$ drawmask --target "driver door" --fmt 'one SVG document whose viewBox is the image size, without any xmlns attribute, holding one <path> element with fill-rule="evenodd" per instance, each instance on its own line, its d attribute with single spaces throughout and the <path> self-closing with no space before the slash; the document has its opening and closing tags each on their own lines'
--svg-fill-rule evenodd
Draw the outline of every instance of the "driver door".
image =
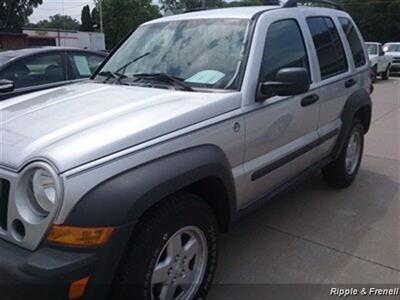
<svg viewBox="0 0 400 300">
<path fill-rule="evenodd" d="M 290 179 L 311 165 L 315 158 L 314 144 L 318 139 L 317 129 L 319 114 L 319 106 L 318 102 L 310 104 L 303 100 L 308 97 L 318 97 L 317 91 L 310 91 L 302 95 L 283 97 L 275 96 L 265 99 L 254 99 L 246 109 L 250 112 L 245 115 L 246 129 L 246 149 L 244 170 L 247 190 L 246 188 L 240 208 L 244 208 Z M 278 71 L 284 68 L 300 67 L 308 70 L 312 80 L 309 56 L 301 28 L 300 21 L 294 16 L 289 19 L 285 13 L 285 19 L 271 20 L 270 15 L 267 22 L 261 63 L 258 83 L 276 80 L 276 75 Z"/>
</svg>

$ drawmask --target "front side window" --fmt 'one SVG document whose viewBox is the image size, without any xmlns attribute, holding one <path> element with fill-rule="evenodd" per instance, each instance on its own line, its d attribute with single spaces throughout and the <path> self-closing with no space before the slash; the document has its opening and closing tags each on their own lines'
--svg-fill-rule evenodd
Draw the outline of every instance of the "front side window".
<svg viewBox="0 0 400 300">
<path fill-rule="evenodd" d="M 16 88 L 21 88 L 57 82 L 65 80 L 65 72 L 61 54 L 51 54 L 47 55 L 42 55 L 30 58 L 27 58 L 17 62 L 6 69 L 0 76 L 1 79 L 7 79 L 13 81 Z"/>
<path fill-rule="evenodd" d="M 352 22 L 347 18 L 340 17 L 339 20 L 341 24 L 342 28 L 345 33 L 351 49 L 353 57 L 354 62 L 356 67 L 360 67 L 366 64 L 366 59 L 361 41 L 355 28 Z"/>
<path fill-rule="evenodd" d="M 180 80 L 188 85 L 223 89 L 227 88 L 236 89 L 238 85 L 235 80 L 244 57 L 249 20 L 239 19 L 200 19 L 198 20 L 189 20 L 165 22 L 150 24 L 139 27 L 107 62 L 101 69 L 99 74 L 109 72 L 123 74 L 129 78 L 139 74 L 166 74 Z"/>
<path fill-rule="evenodd" d="M 309 64 L 306 50 L 302 34 L 298 24 L 295 20 L 283 20 L 272 24 L 268 31 L 265 44 L 264 52 L 261 69 L 261 76 L 260 80 L 263 82 L 268 81 L 273 81 L 276 79 L 276 75 L 278 71 L 284 68 L 298 67 L 307 69 L 309 72 Z"/>
<path fill-rule="evenodd" d="M 339 74 L 344 73 L 348 70 L 348 66 L 346 57 L 342 43 L 338 32 L 331 18 L 327 17 L 310 17 L 306 19 L 313 38 L 314 44 L 316 49 L 319 62 L 322 79 L 326 79 Z"/>
</svg>

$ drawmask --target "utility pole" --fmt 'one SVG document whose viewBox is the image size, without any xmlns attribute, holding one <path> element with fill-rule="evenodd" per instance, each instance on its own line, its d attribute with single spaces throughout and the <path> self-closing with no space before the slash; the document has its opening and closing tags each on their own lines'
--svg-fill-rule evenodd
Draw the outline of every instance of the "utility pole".
<svg viewBox="0 0 400 300">
<path fill-rule="evenodd" d="M 103 17 L 102 4 L 102 0 L 99 0 L 99 7 L 100 23 L 100 32 L 103 33 Z"/>
</svg>

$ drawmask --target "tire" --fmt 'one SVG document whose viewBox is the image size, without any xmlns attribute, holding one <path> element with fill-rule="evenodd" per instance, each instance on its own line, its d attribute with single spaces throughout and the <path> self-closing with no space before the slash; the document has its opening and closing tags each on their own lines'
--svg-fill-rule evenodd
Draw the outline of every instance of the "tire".
<svg viewBox="0 0 400 300">
<path fill-rule="evenodd" d="M 371 79 L 372 83 L 376 83 L 378 73 L 377 66 L 374 66 L 372 69 Z"/>
<path fill-rule="evenodd" d="M 346 142 L 342 150 L 337 159 L 322 169 L 323 176 L 328 184 L 334 187 L 339 188 L 346 188 L 352 184 L 358 172 L 359 168 L 361 164 L 364 144 L 364 129 L 359 119 L 354 119 L 350 133 L 346 139 Z M 353 139 L 355 135 L 357 140 L 357 147 L 353 147 L 354 140 Z M 348 163 L 346 166 L 346 156 L 348 159 Z M 356 156 L 351 156 L 352 151 Z M 348 146 L 351 142 L 352 146 Z M 355 160 L 351 160 L 352 157 Z"/>
<path fill-rule="evenodd" d="M 209 291 L 216 268 L 217 260 L 217 224 L 212 210 L 203 200 L 193 195 L 185 193 L 179 193 L 165 200 L 162 204 L 145 215 L 132 236 L 126 251 L 125 257 L 122 261 L 111 291 L 111 299 L 124 300 L 135 300 L 142 299 L 146 300 L 171 299 L 176 298 L 160 297 L 163 292 L 172 294 L 173 286 L 180 299 L 204 299 Z M 191 244 L 196 246 L 196 240 L 199 251 L 190 259 L 190 251 L 184 253 L 183 249 Z M 186 284 L 187 279 L 198 284 Z M 155 271 L 156 266 L 160 267 L 160 271 Z M 178 246 L 172 247 L 182 243 L 184 247 Z M 180 248 L 183 252 L 175 251 Z"/>
<path fill-rule="evenodd" d="M 390 70 L 391 66 L 389 65 L 388 64 L 386 71 L 381 74 L 383 75 L 381 75 L 383 80 L 388 80 L 390 76 Z"/>
</svg>

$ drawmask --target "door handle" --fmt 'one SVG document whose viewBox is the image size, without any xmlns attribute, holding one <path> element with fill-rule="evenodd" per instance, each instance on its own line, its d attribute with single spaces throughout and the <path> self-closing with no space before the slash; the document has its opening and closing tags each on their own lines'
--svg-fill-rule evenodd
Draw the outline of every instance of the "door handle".
<svg viewBox="0 0 400 300">
<path fill-rule="evenodd" d="M 311 94 L 313 95 L 310 95 L 306 97 L 301 100 L 301 106 L 304 107 L 311 105 L 315 103 L 319 100 L 319 96 L 315 94 Z"/>
<path fill-rule="evenodd" d="M 348 88 L 349 88 L 355 85 L 357 82 L 355 79 L 350 79 L 345 82 L 345 87 Z"/>
</svg>

